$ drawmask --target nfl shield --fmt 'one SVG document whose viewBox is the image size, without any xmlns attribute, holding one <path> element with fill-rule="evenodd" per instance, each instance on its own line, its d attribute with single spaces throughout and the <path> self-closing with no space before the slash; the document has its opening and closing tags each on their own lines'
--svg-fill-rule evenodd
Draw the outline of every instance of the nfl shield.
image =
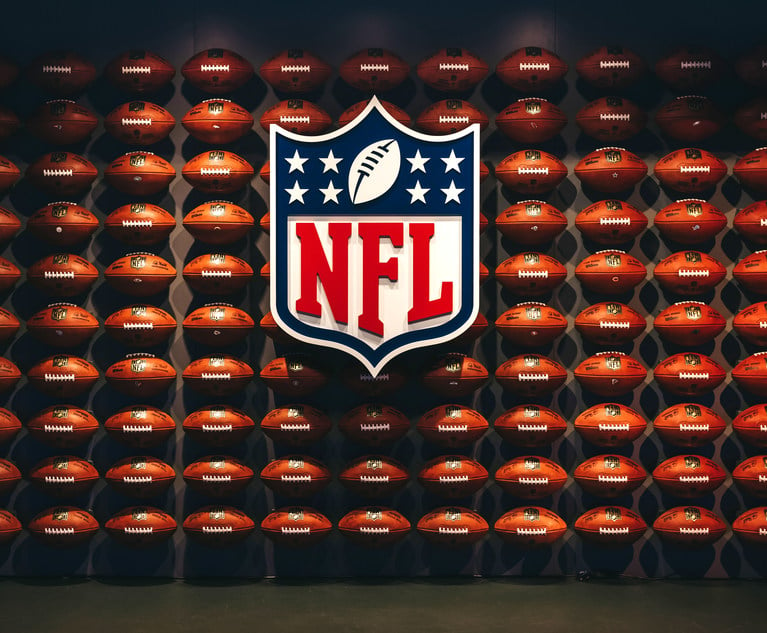
<svg viewBox="0 0 767 633">
<path fill-rule="evenodd" d="M 407 350 L 448 341 L 466 330 L 477 316 L 479 300 L 479 130 L 477 125 L 450 135 L 436 136 L 417 133 L 397 123 L 374 98 L 353 122 L 338 130 L 321 136 L 300 136 L 273 125 L 270 132 L 270 225 L 271 310 L 278 325 L 298 340 L 343 350 L 357 359 L 375 376 L 388 361 Z"/>
</svg>

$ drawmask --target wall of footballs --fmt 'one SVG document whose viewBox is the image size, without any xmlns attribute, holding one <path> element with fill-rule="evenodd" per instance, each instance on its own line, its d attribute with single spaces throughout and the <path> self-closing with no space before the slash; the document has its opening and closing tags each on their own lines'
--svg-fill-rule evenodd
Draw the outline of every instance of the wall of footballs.
<svg viewBox="0 0 767 633">
<path fill-rule="evenodd" d="M 755 577 L 765 573 L 767 415 L 759 407 L 767 375 L 757 354 L 764 345 L 766 261 L 757 252 L 767 237 L 762 144 L 767 137 L 767 81 L 755 21 L 729 16 L 706 23 L 706 12 L 664 7 L 664 20 L 642 15 L 629 27 L 593 8 L 539 2 L 536 8 L 454 19 L 451 10 L 414 12 L 403 4 L 328 11 L 324 28 L 302 15 L 303 5 L 267 8 L 257 20 L 244 2 L 219 13 L 174 2 L 154 6 L 152 19 L 109 7 L 20 7 L 3 25 L 0 163 L 3 308 L 2 414 L 0 424 L 0 573 L 7 575 L 310 576 L 383 575 L 568 575 L 583 571 L 650 576 Z M 268 258 L 267 132 L 270 121 L 313 133 L 343 124 L 374 91 L 408 124 L 437 134 L 475 120 L 483 124 L 482 261 L 488 272 L 473 338 L 409 355 L 386 373 L 388 380 L 371 382 L 341 355 L 294 344 L 268 324 L 268 282 L 260 273 Z M 54 50 L 75 50 L 76 56 L 48 56 Z M 277 56 L 299 45 L 308 53 Z M 124 55 L 137 48 L 158 55 Z"/>
</svg>

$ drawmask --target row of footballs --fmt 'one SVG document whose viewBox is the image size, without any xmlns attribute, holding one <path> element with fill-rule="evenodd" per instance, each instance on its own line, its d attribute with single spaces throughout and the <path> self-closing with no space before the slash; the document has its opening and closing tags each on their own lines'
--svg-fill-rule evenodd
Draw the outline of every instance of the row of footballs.
<svg viewBox="0 0 767 633">
<path fill-rule="evenodd" d="M 512 51 L 497 64 L 495 74 L 505 84 L 524 93 L 545 90 L 558 83 L 569 72 L 568 64 L 552 51 L 539 46 L 527 46 Z M 202 91 L 220 94 L 238 90 L 254 76 L 255 70 L 247 59 L 228 49 L 212 48 L 198 52 L 183 64 L 181 71 L 185 79 Z M 486 62 L 466 49 L 445 47 L 417 64 L 417 75 L 428 87 L 445 92 L 465 92 L 471 90 L 487 76 L 490 67 Z M 728 65 L 716 52 L 706 48 L 680 47 L 666 55 L 655 64 L 655 74 L 673 90 L 686 91 L 704 88 L 728 74 Z M 304 49 L 288 49 L 273 56 L 260 67 L 260 75 L 278 92 L 299 93 L 319 90 L 331 76 L 333 69 L 319 57 Z M 340 77 L 352 87 L 364 92 L 393 90 L 410 76 L 410 65 L 394 52 L 381 48 L 366 48 L 348 57 L 339 68 Z M 42 54 L 28 65 L 26 75 L 28 80 L 46 92 L 58 95 L 71 95 L 84 91 L 98 75 L 92 63 L 73 51 L 55 51 Z M 586 54 L 576 65 L 579 77 L 599 89 L 624 89 L 638 82 L 647 71 L 646 64 L 636 53 L 622 46 L 603 46 Z M 162 88 L 176 75 L 173 66 L 157 54 L 142 49 L 121 53 L 106 66 L 103 74 L 116 88 L 135 93 L 153 92 Z M 767 47 L 762 46 L 745 53 L 735 63 L 735 71 L 746 84 L 761 88 L 767 86 Z M 19 67 L 6 57 L 0 60 L 0 88 L 9 86 L 19 74 Z"/>
<path fill-rule="evenodd" d="M 711 545 L 725 535 L 728 525 L 717 513 L 698 506 L 678 506 L 664 512 L 653 522 L 653 530 L 664 541 L 673 546 L 697 548 Z M 551 546 L 564 536 L 568 528 L 566 522 L 551 510 L 537 506 L 521 506 L 504 513 L 494 524 L 495 534 L 509 544 L 523 549 Z M 600 506 L 587 511 L 577 518 L 572 527 L 577 534 L 594 545 L 608 547 L 629 547 L 644 536 L 649 528 L 641 515 L 623 506 Z M 340 533 L 358 546 L 374 548 L 392 546 L 409 536 L 412 526 L 406 517 L 396 510 L 376 505 L 354 509 L 339 520 L 338 527 Z M 419 534 L 434 545 L 446 547 L 462 547 L 479 543 L 489 532 L 488 522 L 474 510 L 460 506 L 447 506 L 434 509 L 420 518 L 416 527 Z M 185 534 L 200 544 L 212 547 L 227 547 L 242 543 L 255 529 L 255 522 L 240 509 L 229 506 L 206 506 L 188 515 L 182 524 Z M 104 523 L 104 530 L 118 542 L 129 547 L 154 547 L 173 537 L 177 528 L 175 518 L 155 507 L 133 506 L 118 512 Z M 292 506 L 273 511 L 262 520 L 260 527 L 265 536 L 281 546 L 302 547 L 317 545 L 332 532 L 333 525 L 327 517 L 312 507 Z M 44 509 L 25 526 L 31 534 L 44 544 L 56 547 L 73 547 L 87 543 L 99 530 L 100 525 L 91 513 L 71 505 Z M 767 507 L 754 507 L 741 514 L 732 524 L 733 531 L 747 544 L 763 546 L 767 540 Z M 11 542 L 22 530 L 22 524 L 8 511 L 0 510 L 0 544 Z"/>
<path fill-rule="evenodd" d="M 538 449 L 551 444 L 564 435 L 569 428 L 567 420 L 554 410 L 538 404 L 521 404 L 503 412 L 490 424 L 480 412 L 461 405 L 440 405 L 422 415 L 414 427 L 425 441 L 445 449 L 463 449 L 482 439 L 490 428 L 504 441 L 513 446 Z M 652 431 L 666 443 L 687 448 L 700 447 L 715 441 L 728 429 L 728 421 L 707 406 L 686 402 L 673 405 L 658 413 L 652 424 Z M 612 449 L 630 444 L 645 433 L 648 423 L 642 415 L 625 405 L 610 403 L 595 405 L 578 414 L 573 423 L 574 430 L 591 445 Z M 366 403 L 349 410 L 340 417 L 337 427 L 344 437 L 356 444 L 376 449 L 394 444 L 411 432 L 411 420 L 392 405 Z M 98 420 L 89 412 L 73 405 L 56 404 L 43 409 L 27 420 L 24 426 L 31 437 L 47 446 L 68 450 L 88 443 L 100 428 Z M 270 410 L 258 425 L 264 435 L 277 444 L 299 450 L 321 441 L 334 427 L 331 418 L 322 411 L 308 405 L 289 405 Z M 247 413 L 228 405 L 207 405 L 191 413 L 182 421 L 184 435 L 203 445 L 218 448 L 242 445 L 256 428 L 256 423 Z M 142 449 L 159 446 L 175 435 L 176 423 L 170 415 L 151 405 L 133 405 L 119 410 L 104 421 L 103 427 L 110 438 L 128 447 Z M 760 448 L 767 448 L 767 413 L 764 405 L 752 405 L 732 419 L 732 429 L 742 441 Z M 20 421 L 10 410 L 0 409 L 0 443 L 11 442 L 23 427 Z"/>
<path fill-rule="evenodd" d="M 648 172 L 648 165 L 639 156 L 622 148 L 608 147 L 589 152 L 576 166 L 574 172 L 584 186 L 601 193 L 612 194 L 629 191 L 644 179 Z M 684 148 L 670 152 L 655 163 L 654 174 L 663 186 L 684 194 L 699 194 L 710 190 L 729 174 L 725 162 L 709 152 L 696 148 Z M 524 195 L 539 195 L 553 191 L 568 175 L 569 169 L 559 158 L 543 150 L 527 149 L 514 152 L 500 161 L 494 170 L 495 176 L 512 191 Z M 26 176 L 30 183 L 44 193 L 60 199 L 84 194 L 98 177 L 99 171 L 86 157 L 70 152 L 52 152 L 43 155 L 27 167 Z M 104 174 L 107 183 L 122 193 L 141 197 L 155 195 L 165 190 L 176 177 L 176 169 L 162 157 L 146 151 L 133 151 L 117 158 L 106 167 Z M 238 154 L 225 150 L 211 150 L 199 154 L 187 162 L 182 170 L 183 177 L 196 189 L 204 193 L 218 195 L 232 193 L 249 185 L 255 173 L 253 166 Z M 761 148 L 748 153 L 736 162 L 733 173 L 744 188 L 756 192 L 767 191 L 767 149 Z M 19 180 L 21 171 L 10 159 L 0 157 L 0 192 L 5 192 Z M 262 169 L 262 175 L 268 179 L 267 172 Z"/>
<path fill-rule="evenodd" d="M 616 397 L 630 393 L 645 382 L 649 372 L 642 363 L 622 352 L 598 352 L 583 361 L 574 369 L 574 377 L 584 390 L 605 397 Z M 697 397 L 710 393 L 725 381 L 727 372 L 709 356 L 694 352 L 681 352 L 660 361 L 653 371 L 653 379 L 664 392 L 687 397 Z M 149 398 L 165 393 L 176 385 L 177 371 L 169 362 L 146 353 L 134 353 L 110 365 L 105 372 L 106 381 L 117 391 L 133 398 Z M 29 383 L 40 392 L 55 398 L 75 398 L 89 391 L 100 378 L 100 371 L 88 360 L 75 355 L 59 354 L 35 362 L 26 373 Z M 527 353 L 505 360 L 494 372 L 496 381 L 507 391 L 526 398 L 549 395 L 568 381 L 568 370 L 555 360 L 541 354 Z M 248 363 L 228 354 L 211 354 L 193 360 L 183 371 L 184 384 L 194 391 L 209 397 L 223 397 L 240 393 L 254 380 L 255 372 Z M 477 359 L 452 353 L 440 357 L 424 370 L 420 378 L 423 385 L 431 391 L 446 398 L 467 397 L 487 384 L 489 371 Z M 311 395 L 327 384 L 331 374 L 326 367 L 306 355 L 277 356 L 260 370 L 260 377 L 267 387 L 279 394 L 291 397 Z M 741 390 L 761 396 L 767 388 L 767 363 L 761 351 L 740 361 L 730 374 Z M 393 369 L 373 379 L 365 369 L 358 372 L 357 382 L 369 391 L 382 393 L 408 385 L 407 373 Z M 8 359 L 0 358 L 0 390 L 12 389 L 22 377 L 19 368 Z"/>
<path fill-rule="evenodd" d="M 726 123 L 726 116 L 712 100 L 701 96 L 680 96 L 662 106 L 655 115 L 655 121 L 663 134 L 686 143 L 697 143 L 718 133 Z M 495 118 L 495 127 L 514 141 L 525 144 L 543 143 L 557 136 L 568 122 L 567 114 L 555 104 L 540 98 L 522 98 L 504 108 Z M 589 103 L 578 111 L 575 120 L 584 133 L 602 142 L 612 144 L 631 138 L 643 130 L 647 121 L 646 113 L 628 98 L 603 97 Z M 196 140 L 216 145 L 233 143 L 252 131 L 253 117 L 248 110 L 228 100 L 208 99 L 191 108 L 180 121 L 186 130 Z M 149 146 L 166 139 L 176 125 L 175 117 L 160 105 L 145 101 L 131 101 L 114 108 L 104 119 L 105 130 L 117 140 L 130 145 Z M 84 142 L 97 127 L 99 118 L 87 108 L 70 100 L 53 100 L 39 106 L 27 120 L 26 127 L 35 137 L 54 145 L 70 145 Z M 273 124 L 300 134 L 318 134 L 330 130 L 332 118 L 322 107 L 306 100 L 293 98 L 271 106 L 260 116 L 260 125 L 267 133 Z M 455 132 L 475 123 L 484 131 L 490 122 L 485 112 L 468 101 L 457 99 L 447 99 L 429 105 L 415 118 L 417 127 L 427 133 L 440 135 Z M 734 115 L 734 122 L 742 132 L 761 141 L 767 140 L 767 99 L 762 97 L 741 105 Z M 0 141 L 7 139 L 20 128 L 21 122 L 13 111 L 0 106 Z M 381 104 L 395 120 L 406 126 L 412 126 L 412 119 L 406 110 L 383 100 Z M 351 106 L 339 116 L 338 123 L 341 127 L 352 121 L 368 105 L 366 100 Z"/>
</svg>

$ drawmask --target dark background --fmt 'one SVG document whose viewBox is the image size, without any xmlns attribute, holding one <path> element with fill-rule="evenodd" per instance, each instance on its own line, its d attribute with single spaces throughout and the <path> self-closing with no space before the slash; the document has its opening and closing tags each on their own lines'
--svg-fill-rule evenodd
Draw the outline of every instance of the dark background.
<svg viewBox="0 0 767 633">
<path fill-rule="evenodd" d="M 227 47 L 247 57 L 256 68 L 277 51 L 296 46 L 314 51 L 335 67 L 357 49 L 380 45 L 395 51 L 414 67 L 409 82 L 386 97 L 415 117 L 430 102 L 445 97 L 425 89 L 414 73 L 417 62 L 443 46 L 464 46 L 485 59 L 492 69 L 509 51 L 529 44 L 553 49 L 571 65 L 565 81 L 546 95 L 571 117 L 562 135 L 541 147 L 561 157 L 570 169 L 598 143 L 581 135 L 574 121 L 577 110 L 600 94 L 578 80 L 574 68 L 578 58 L 602 44 L 617 43 L 636 50 L 650 65 L 680 44 L 707 44 L 731 61 L 762 38 L 767 10 L 752 2 L 651 2 L 417 3 L 187 2 L 66 2 L 5 5 L 0 23 L 0 50 L 24 65 L 40 52 L 71 47 L 91 59 L 100 71 L 115 54 L 127 48 L 146 48 L 161 54 L 178 69 L 193 53 L 209 47 Z M 469 551 L 447 552 L 428 546 L 415 533 L 394 549 L 369 553 L 348 544 L 337 534 L 304 553 L 275 548 L 257 532 L 243 546 L 219 552 L 188 543 L 181 530 L 169 545 L 138 554 L 115 545 L 102 533 L 87 547 L 58 553 L 21 537 L 9 550 L 0 550 L 0 573 L 8 575 L 277 576 L 571 574 L 583 569 L 643 576 L 753 577 L 766 573 L 767 558 L 728 535 L 715 546 L 692 554 L 666 546 L 650 535 L 627 550 L 610 551 L 587 546 L 572 531 L 553 549 L 527 554 L 505 546 L 494 536 Z M 567 213 L 571 227 L 547 251 L 567 264 L 569 279 L 548 301 L 572 319 L 599 296 L 583 296 L 572 270 L 588 252 L 571 221 L 591 201 L 572 174 L 547 200 Z M 176 214 L 179 226 L 158 253 L 180 268 L 192 257 L 210 249 L 195 243 L 179 224 L 183 215 L 203 200 L 178 176 L 166 194 L 155 201 Z M 483 159 L 493 165 L 519 147 L 495 131 L 492 121 L 499 110 L 520 96 L 491 76 L 467 98 L 490 116 L 491 126 L 482 136 Z M 649 130 L 625 144 L 652 165 L 672 148 L 652 123 L 652 112 L 674 96 L 651 76 L 627 94 L 651 113 Z M 172 462 L 178 471 L 208 450 L 182 437 L 181 421 L 206 401 L 182 389 L 180 377 L 176 394 L 154 403 L 168 408 L 180 426 L 175 441 L 150 453 Z M 231 98 L 254 112 L 254 132 L 232 148 L 259 169 L 267 155 L 266 136 L 256 121 L 278 98 L 258 77 Z M 570 525 L 587 508 L 601 504 L 570 481 L 562 492 L 540 503 L 557 511 Z M 617 501 L 640 511 L 649 524 L 665 509 L 680 503 L 648 483 L 630 498 Z M 178 73 L 171 88 L 152 97 L 180 119 L 191 106 L 207 97 L 184 82 Z M 203 150 L 179 124 L 168 140 L 151 149 L 172 161 L 179 174 L 186 160 Z M 310 453 L 324 460 L 337 475 L 345 462 L 365 452 L 334 432 Z M 728 481 L 716 494 L 695 502 L 715 509 L 729 521 L 759 502 L 744 498 Z M 757 144 L 730 127 L 701 146 L 716 152 L 729 165 Z M 572 431 L 542 454 L 558 460 L 569 472 L 594 452 Z M 426 510 L 439 504 L 414 481 L 389 503 L 415 523 Z M 491 432 L 468 453 L 494 472 L 503 462 L 520 453 Z M 571 380 L 546 403 L 570 419 L 597 401 Z M 679 453 L 648 432 L 623 453 L 641 462 L 649 472 L 668 455 Z M 417 473 L 423 462 L 440 453 L 413 431 L 390 452 Z M 11 497 L 0 502 L 25 521 L 54 501 L 23 483 Z M 507 358 L 520 353 L 490 330 L 470 352 L 492 371 Z M 348 510 L 365 503 L 334 483 L 312 503 L 335 522 Z M 232 504 L 245 509 L 257 523 L 274 507 L 284 504 L 256 481 Z M 572 369 L 595 350 L 571 330 L 545 352 Z M 257 472 L 272 458 L 286 453 L 256 431 L 245 445 L 229 452 L 246 460 Z M 731 469 L 752 452 L 728 431 L 717 442 L 698 451 Z M 518 502 L 491 485 L 464 504 L 479 509 L 490 524 Z M 346 107 L 363 98 L 334 75 L 317 100 L 335 119 Z M 416 378 L 390 401 L 415 420 L 440 400 L 422 391 Z M 117 459 L 132 453 L 100 433 L 91 444 L 74 453 L 91 458 L 102 473 Z M 88 145 L 78 149 L 101 169 L 127 149 L 106 135 L 100 125 Z M 185 490 L 180 475 L 173 491 L 154 503 L 175 515 L 178 521 L 208 500 Z M 728 317 L 759 298 L 743 296 L 729 277 L 713 294 L 703 298 Z M 729 330 L 703 350 L 728 368 L 751 352 Z M 80 505 L 91 508 L 101 522 L 131 501 L 111 492 L 102 481 Z M 677 350 L 651 332 L 625 349 L 650 367 Z M 179 320 L 203 302 L 178 277 L 161 304 Z M 468 403 L 492 420 L 516 402 L 492 383 Z M 312 399 L 335 419 L 363 400 L 335 383 L 319 397 Z M 651 316 L 678 299 L 666 296 L 650 280 L 625 301 Z M 651 418 L 673 403 L 651 382 L 624 401 Z M 55 454 L 23 434 L 3 453 L 25 470 L 45 455 Z M 100 80 L 79 100 L 102 116 L 127 99 Z M 705 248 L 730 267 L 749 252 L 734 232 L 727 230 Z M 247 345 L 234 350 L 258 369 L 282 351 L 256 330 Z M 3 303 L 23 320 L 48 303 L 45 297 L 23 284 Z M 651 215 L 673 200 L 649 177 L 628 200 Z M 23 168 L 47 148 L 22 132 L 0 150 Z M 6 352 L 24 371 L 47 351 L 22 330 Z M 127 401 L 100 382 L 84 404 L 102 421 Z M 49 403 L 22 381 L 6 403 L 22 420 Z M 21 81 L 0 98 L 24 118 L 45 97 Z M 732 76 L 707 93 L 729 112 L 753 94 Z M 730 218 L 750 201 L 731 177 L 710 198 Z M 82 203 L 101 218 L 125 200 L 99 180 Z M 102 268 L 131 250 L 99 234 L 83 252 Z M 276 403 L 257 381 L 234 402 L 258 420 Z M 649 265 L 673 251 L 651 227 L 630 250 Z M 181 371 L 191 359 L 209 351 L 184 339 L 180 329 L 167 349 L 158 350 Z M 517 249 L 492 229 L 481 238 L 484 262 L 491 270 Z M 2 204 L 27 217 L 48 200 L 22 182 Z M 728 383 L 702 401 L 730 419 L 747 404 Z M 2 254 L 25 267 L 49 251 L 23 233 Z M 490 280 L 482 289 L 482 310 L 490 322 L 516 301 Z M 126 352 L 100 333 L 83 353 L 103 370 Z M 96 287 L 85 305 L 101 319 L 128 302 L 103 284 Z M 257 230 L 231 252 L 249 258 L 256 270 L 268 257 L 268 236 Z M 491 177 L 482 189 L 483 211 L 492 218 L 515 198 Z M 250 188 L 232 200 L 248 208 L 257 220 L 266 210 L 268 189 L 257 177 Z M 257 281 L 233 302 L 250 308 L 256 321 L 269 307 L 265 283 Z M 414 366 L 432 352 L 412 356 Z"/>
</svg>

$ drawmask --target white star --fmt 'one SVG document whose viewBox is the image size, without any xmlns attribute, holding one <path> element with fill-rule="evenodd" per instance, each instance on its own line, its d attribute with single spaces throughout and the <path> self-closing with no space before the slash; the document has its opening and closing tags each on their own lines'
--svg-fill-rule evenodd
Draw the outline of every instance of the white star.
<svg viewBox="0 0 767 633">
<path fill-rule="evenodd" d="M 460 204 L 459 196 L 465 189 L 461 188 L 457 188 L 453 180 L 451 180 L 450 186 L 446 189 L 440 189 L 446 195 L 445 204 L 449 202 L 454 201 Z"/>
<path fill-rule="evenodd" d="M 338 194 L 344 190 L 340 188 L 336 188 L 331 180 L 328 185 L 328 187 L 324 189 L 320 188 L 319 190 L 324 196 L 323 204 L 325 204 L 332 200 L 334 203 L 338 204 Z"/>
<path fill-rule="evenodd" d="M 307 158 L 302 158 L 296 149 L 292 158 L 284 158 L 290 166 L 289 173 L 291 173 L 294 171 L 299 171 L 304 174 L 303 164 L 309 159 Z"/>
<path fill-rule="evenodd" d="M 454 150 L 451 150 L 450 156 L 446 158 L 440 158 L 446 164 L 445 170 L 445 174 L 453 170 L 461 174 L 460 163 L 465 159 L 456 157 Z"/>
<path fill-rule="evenodd" d="M 286 188 L 285 191 L 290 194 L 289 205 L 298 200 L 301 204 L 305 204 L 304 203 L 303 195 L 309 190 L 300 187 L 298 182 L 296 180 L 292 188 Z"/>
<path fill-rule="evenodd" d="M 419 181 L 417 180 L 414 188 L 406 189 L 411 196 L 411 205 L 417 201 L 426 204 L 425 195 L 431 189 L 427 188 L 422 188 Z"/>
<path fill-rule="evenodd" d="M 417 150 L 416 155 L 411 158 L 406 158 L 411 164 L 410 174 L 416 171 L 420 171 L 426 173 L 425 165 L 431 158 L 423 158 L 420 154 L 420 150 Z"/>
<path fill-rule="evenodd" d="M 337 167 L 338 163 L 342 161 L 342 158 L 336 158 L 333 153 L 332 148 L 327 157 L 318 159 L 324 164 L 323 173 L 330 171 L 337 173 L 339 173 Z"/>
</svg>

